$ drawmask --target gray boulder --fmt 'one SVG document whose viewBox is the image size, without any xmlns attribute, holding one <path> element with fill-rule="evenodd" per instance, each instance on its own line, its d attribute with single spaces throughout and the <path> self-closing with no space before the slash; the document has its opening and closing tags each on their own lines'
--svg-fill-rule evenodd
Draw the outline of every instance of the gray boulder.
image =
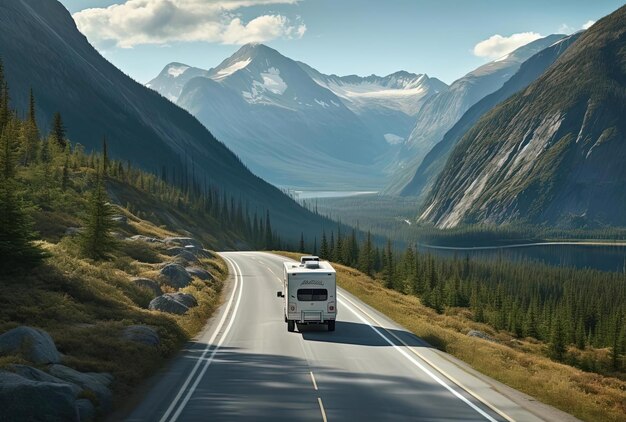
<svg viewBox="0 0 626 422">
<path fill-rule="evenodd" d="M 162 291 L 159 285 L 156 281 L 146 278 L 133 278 L 132 281 L 138 286 L 145 289 L 149 290 L 153 292 L 153 294 L 157 296 L 162 294 Z"/>
<path fill-rule="evenodd" d="M 90 422 L 95 420 L 96 416 L 96 411 L 94 406 L 90 400 L 86 399 L 78 399 L 75 403 L 79 416 L 81 422 Z"/>
<path fill-rule="evenodd" d="M 0 335 L 0 355 L 15 354 L 21 355 L 25 359 L 36 364 L 59 363 L 61 360 L 61 356 L 56 347 L 53 340 L 47 332 L 34 328 L 25 326 L 21 326 Z"/>
<path fill-rule="evenodd" d="M 49 373 L 54 376 L 68 382 L 76 384 L 86 390 L 93 392 L 97 398 L 99 407 L 106 412 L 111 408 L 112 400 L 112 394 L 110 389 L 106 385 L 102 383 L 100 378 L 93 375 L 94 374 L 83 373 L 62 365 L 54 364 L 49 367 Z"/>
<path fill-rule="evenodd" d="M 184 247 L 184 250 L 193 253 L 196 257 L 209 258 L 213 258 L 214 256 L 211 252 L 200 247 L 199 247 L 192 245 L 188 245 Z"/>
<path fill-rule="evenodd" d="M 160 343 L 160 336 L 154 328 L 144 325 L 132 325 L 125 328 L 122 333 L 123 338 L 127 340 L 152 346 L 158 346 Z"/>
<path fill-rule="evenodd" d="M 179 254 L 185 250 L 183 247 L 177 246 L 173 246 L 175 247 L 170 247 L 166 249 L 165 254 L 169 256 L 175 256 Z"/>
<path fill-rule="evenodd" d="M 476 330 L 470 330 L 467 334 L 468 336 L 481 338 L 482 339 L 493 342 L 497 342 L 498 341 L 486 333 L 482 331 Z"/>
<path fill-rule="evenodd" d="M 152 237 L 145 236 L 141 235 L 135 235 L 129 238 L 128 239 L 128 240 L 135 241 L 141 241 L 149 243 L 163 243 L 163 241 L 159 239 Z"/>
<path fill-rule="evenodd" d="M 184 267 L 178 264 L 168 264 L 161 269 L 160 273 L 163 278 L 165 283 L 173 287 L 180 288 L 186 287 L 191 283 L 192 279 L 190 275 L 185 269 Z"/>
<path fill-rule="evenodd" d="M 2 371 L 0 375 L 0 420 L 5 421 L 79 421 L 79 414 L 75 403 L 76 397 L 71 387 L 66 384 L 36 381 L 31 380 L 14 373 Z"/>
<path fill-rule="evenodd" d="M 168 237 L 163 240 L 167 246 L 179 246 L 184 247 L 188 245 L 195 246 L 202 249 L 202 244 L 194 238 L 188 237 Z"/>
<path fill-rule="evenodd" d="M 195 267 L 187 267 L 186 270 L 189 274 L 198 278 L 205 281 L 213 280 L 214 278 L 211 273 L 201 268 Z"/>
<path fill-rule="evenodd" d="M 36 381 L 59 384 L 66 384 L 71 388 L 75 397 L 77 397 L 84 390 L 76 384 L 69 383 L 59 378 L 53 376 L 36 368 L 25 365 L 17 364 L 11 364 L 6 367 L 6 369 L 31 381 Z"/>
<path fill-rule="evenodd" d="M 112 374 L 105 372 L 98 373 L 94 372 L 87 372 L 85 373 L 93 378 L 94 378 L 102 384 L 108 387 L 113 383 L 114 377 Z"/>
<path fill-rule="evenodd" d="M 199 263 L 199 259 L 192 253 L 185 250 L 184 250 L 177 254 L 174 261 L 174 262 L 183 264 L 185 265 L 190 264 Z"/>
<path fill-rule="evenodd" d="M 181 315 L 187 312 L 189 308 L 197 306 L 197 302 L 193 295 L 181 293 L 167 293 L 152 300 L 149 305 L 149 309 L 154 310 Z"/>
</svg>

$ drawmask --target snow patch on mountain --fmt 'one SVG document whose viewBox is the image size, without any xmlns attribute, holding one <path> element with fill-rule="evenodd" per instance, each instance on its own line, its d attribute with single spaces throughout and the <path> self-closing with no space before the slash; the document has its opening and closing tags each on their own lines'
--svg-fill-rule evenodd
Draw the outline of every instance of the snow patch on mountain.
<svg viewBox="0 0 626 422">
<path fill-rule="evenodd" d="M 272 67 L 265 72 L 261 72 L 260 75 L 262 79 L 262 82 L 255 80 L 252 85 L 250 91 L 242 91 L 242 95 L 247 102 L 251 104 L 278 104 L 266 95 L 268 93 L 276 95 L 283 95 L 288 87 L 285 81 L 281 78 L 279 69 Z"/>
<path fill-rule="evenodd" d="M 346 105 L 354 111 L 358 113 L 365 109 L 376 107 L 400 111 L 408 115 L 416 115 L 423 100 L 428 96 L 439 91 L 433 89 L 427 75 L 423 74 L 417 75 L 404 72 L 399 72 L 382 78 L 374 75 L 367 77 L 352 76 L 340 77 L 333 75 L 328 76 L 319 73 L 311 75 L 316 83 L 323 87 L 328 89 L 343 100 Z M 441 82 L 442 87 L 446 86 Z M 314 72 L 309 70 L 310 74 Z"/>
<path fill-rule="evenodd" d="M 405 139 L 402 137 L 392 133 L 388 133 L 384 134 L 384 136 L 385 140 L 391 145 L 395 145 L 403 143 Z"/>
<path fill-rule="evenodd" d="M 187 70 L 189 69 L 189 66 L 181 65 L 179 66 L 170 66 L 168 70 L 168 74 L 175 78 L 179 77 L 181 75 Z"/>
<path fill-rule="evenodd" d="M 250 64 L 251 60 L 249 57 L 247 60 L 243 60 L 236 62 L 229 66 L 218 71 L 211 79 L 218 80 L 224 78 L 246 67 Z"/>
<path fill-rule="evenodd" d="M 282 95 L 285 91 L 287 89 L 287 85 L 280 76 L 280 71 L 273 67 L 269 68 L 267 72 L 262 72 L 261 75 L 263 82 L 262 84 L 256 84 L 261 86 L 266 90 L 278 95 Z"/>
</svg>

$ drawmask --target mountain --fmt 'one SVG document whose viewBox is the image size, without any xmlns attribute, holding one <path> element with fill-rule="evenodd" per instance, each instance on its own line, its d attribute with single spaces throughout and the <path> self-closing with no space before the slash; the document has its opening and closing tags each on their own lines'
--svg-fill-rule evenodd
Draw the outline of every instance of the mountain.
<svg viewBox="0 0 626 422">
<path fill-rule="evenodd" d="M 158 92 L 166 96 L 175 96 L 179 86 L 184 85 L 176 102 L 195 116 L 220 139 L 233 149 L 252 170 L 277 185 L 296 187 L 329 188 L 347 188 L 380 186 L 382 174 L 374 162 L 389 148 L 384 139 L 375 139 L 360 118 L 347 107 L 337 95 L 313 81 L 297 62 L 262 44 L 247 44 L 203 76 L 191 78 L 183 84 L 169 80 L 187 79 L 187 73 L 196 69 L 179 70 L 184 68 L 178 65 L 169 65 L 149 86 L 156 89 L 167 88 Z"/>
<path fill-rule="evenodd" d="M 185 65 L 181 63 L 171 63 L 165 67 L 160 74 L 149 83 L 146 86 L 160 93 L 174 103 L 178 100 L 186 83 L 191 79 L 197 77 L 206 77 L 209 71 Z"/>
<path fill-rule="evenodd" d="M 110 156 L 123 159 L 155 172 L 166 172 L 170 178 L 189 179 L 194 175 L 199 183 L 216 187 L 248 202 L 251 210 L 270 210 L 274 226 L 280 233 L 295 239 L 301 231 L 317 233 L 322 222 L 320 218 L 305 210 L 278 190 L 251 173 L 233 153 L 192 116 L 155 92 L 133 81 L 101 56 L 78 30 L 70 14 L 59 2 L 47 0 L 14 0 L 0 2 L 0 55 L 4 62 L 6 75 L 11 89 L 12 105 L 21 111 L 27 109 L 29 88 L 33 89 L 36 99 L 40 127 L 45 131 L 51 126 L 50 120 L 54 112 L 60 112 L 68 129 L 67 135 L 72 142 L 84 145 L 88 151 L 100 148 L 103 136 L 107 138 Z"/>
<path fill-rule="evenodd" d="M 482 117 L 457 145 L 437 181 L 422 213 L 421 220 L 433 223 L 439 227 L 453 227 L 463 223 L 491 223 L 500 224 L 515 222 L 569 226 L 626 225 L 626 118 L 626 19 L 626 7 L 622 7 L 592 26 L 537 80 Z"/>
<path fill-rule="evenodd" d="M 399 193 L 415 174 L 418 167 L 424 157 L 443 137 L 471 106 L 486 96 L 501 88 L 505 82 L 517 72 L 522 63 L 535 54 L 562 39 L 564 35 L 555 34 L 532 42 L 519 48 L 505 56 L 479 67 L 451 84 L 449 89 L 432 96 L 422 105 L 411 133 L 399 154 L 398 169 L 394 175 L 387 190 L 390 193 Z"/>
<path fill-rule="evenodd" d="M 299 62 L 300 66 L 311 76 L 315 82 L 331 91 L 340 98 L 347 107 L 360 117 L 377 139 L 385 139 L 390 145 L 397 145 L 404 142 L 408 137 L 414 124 L 416 116 L 425 100 L 436 94 L 447 90 L 448 86 L 443 82 L 435 78 L 431 78 L 424 74 L 417 74 L 401 71 L 382 77 L 375 75 L 364 77 L 353 75 L 346 76 L 326 75 L 321 73 L 304 63 Z"/>
<path fill-rule="evenodd" d="M 577 33 L 560 40 L 536 54 L 523 63 L 517 73 L 503 85 L 500 89 L 484 98 L 471 107 L 462 117 L 445 135 L 424 158 L 410 182 L 402 189 L 401 196 L 423 196 L 428 194 L 436 179 L 443 169 L 450 154 L 461 138 L 483 115 L 515 93 L 525 88 L 542 74 L 579 37 L 581 33 Z"/>
</svg>

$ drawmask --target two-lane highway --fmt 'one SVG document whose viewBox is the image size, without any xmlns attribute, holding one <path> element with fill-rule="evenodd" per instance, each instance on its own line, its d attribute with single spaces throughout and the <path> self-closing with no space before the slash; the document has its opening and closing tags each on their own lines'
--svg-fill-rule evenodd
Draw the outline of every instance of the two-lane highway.
<svg viewBox="0 0 626 422">
<path fill-rule="evenodd" d="M 335 332 L 327 332 L 325 326 L 302 327 L 302 332 L 289 333 L 284 321 L 282 299 L 276 297 L 276 291 L 281 289 L 282 263 L 286 258 L 259 252 L 230 252 L 220 254 L 228 262 L 233 280 L 225 303 L 203 332 L 158 378 L 151 389 L 129 417 L 130 421 L 274 420 L 351 421 L 422 420 L 487 421 L 540 420 L 537 416 L 494 388 L 493 384 L 469 370 L 453 358 L 430 348 L 422 341 L 339 288 L 338 317 Z"/>
</svg>

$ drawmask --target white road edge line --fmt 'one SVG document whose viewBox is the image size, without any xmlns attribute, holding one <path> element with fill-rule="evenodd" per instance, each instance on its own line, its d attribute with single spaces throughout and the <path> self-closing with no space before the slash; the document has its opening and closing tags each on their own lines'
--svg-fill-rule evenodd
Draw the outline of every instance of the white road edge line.
<svg viewBox="0 0 626 422">
<path fill-rule="evenodd" d="M 322 417 L 323 422 L 327 422 L 327 418 L 326 414 L 322 401 L 320 397 L 318 397 L 318 401 Z"/>
<path fill-rule="evenodd" d="M 511 417 L 465 386 L 455 378 L 447 373 L 427 358 L 415 350 L 400 338 L 392 332 L 386 331 L 405 346 L 413 353 L 423 360 L 429 365 L 442 374 L 463 390 L 491 409 L 493 411 L 501 416 L 509 422 L 515 422 L 515 420 Z M 375 323 L 384 328 L 380 322 L 374 317 L 343 294 L 340 295 L 360 311 L 374 321 Z"/>
<path fill-rule="evenodd" d="M 234 266 L 236 273 L 236 277 L 239 277 L 240 281 L 239 293 L 237 299 L 231 318 L 218 343 L 214 348 L 210 356 L 206 361 L 205 365 L 187 393 L 177 410 L 169 421 L 171 422 L 175 422 L 178 418 L 200 382 L 214 358 L 217 352 L 223 343 L 233 325 L 241 300 L 243 288 L 242 273 L 238 264 L 233 260 L 229 258 L 225 258 Z"/>
<path fill-rule="evenodd" d="M 311 379 L 315 390 L 318 390 L 318 388 L 314 375 L 312 371 L 310 371 Z"/>
<path fill-rule="evenodd" d="M 396 350 L 412 363 L 438 383 L 452 393 L 452 394 L 465 403 L 485 418 L 491 422 L 497 422 L 497 421 L 446 383 L 438 376 L 412 357 L 404 350 L 395 344 L 377 328 L 375 327 L 355 310 L 344 302 L 344 306 L 354 314 L 359 319 L 366 324 L 382 338 Z"/>
<path fill-rule="evenodd" d="M 176 396 L 162 417 L 159 422 L 165 422 L 173 410 L 185 390 L 198 369 L 201 363 L 214 342 L 224 323 L 233 302 L 239 283 L 239 279 L 236 273 L 235 267 L 233 266 L 235 270 L 235 285 L 234 287 L 226 308 L 220 321 L 217 327 L 205 348 L 201 356 L 197 361 L 194 367 L 181 387 Z M 224 257 L 227 261 L 229 259 Z"/>
</svg>

